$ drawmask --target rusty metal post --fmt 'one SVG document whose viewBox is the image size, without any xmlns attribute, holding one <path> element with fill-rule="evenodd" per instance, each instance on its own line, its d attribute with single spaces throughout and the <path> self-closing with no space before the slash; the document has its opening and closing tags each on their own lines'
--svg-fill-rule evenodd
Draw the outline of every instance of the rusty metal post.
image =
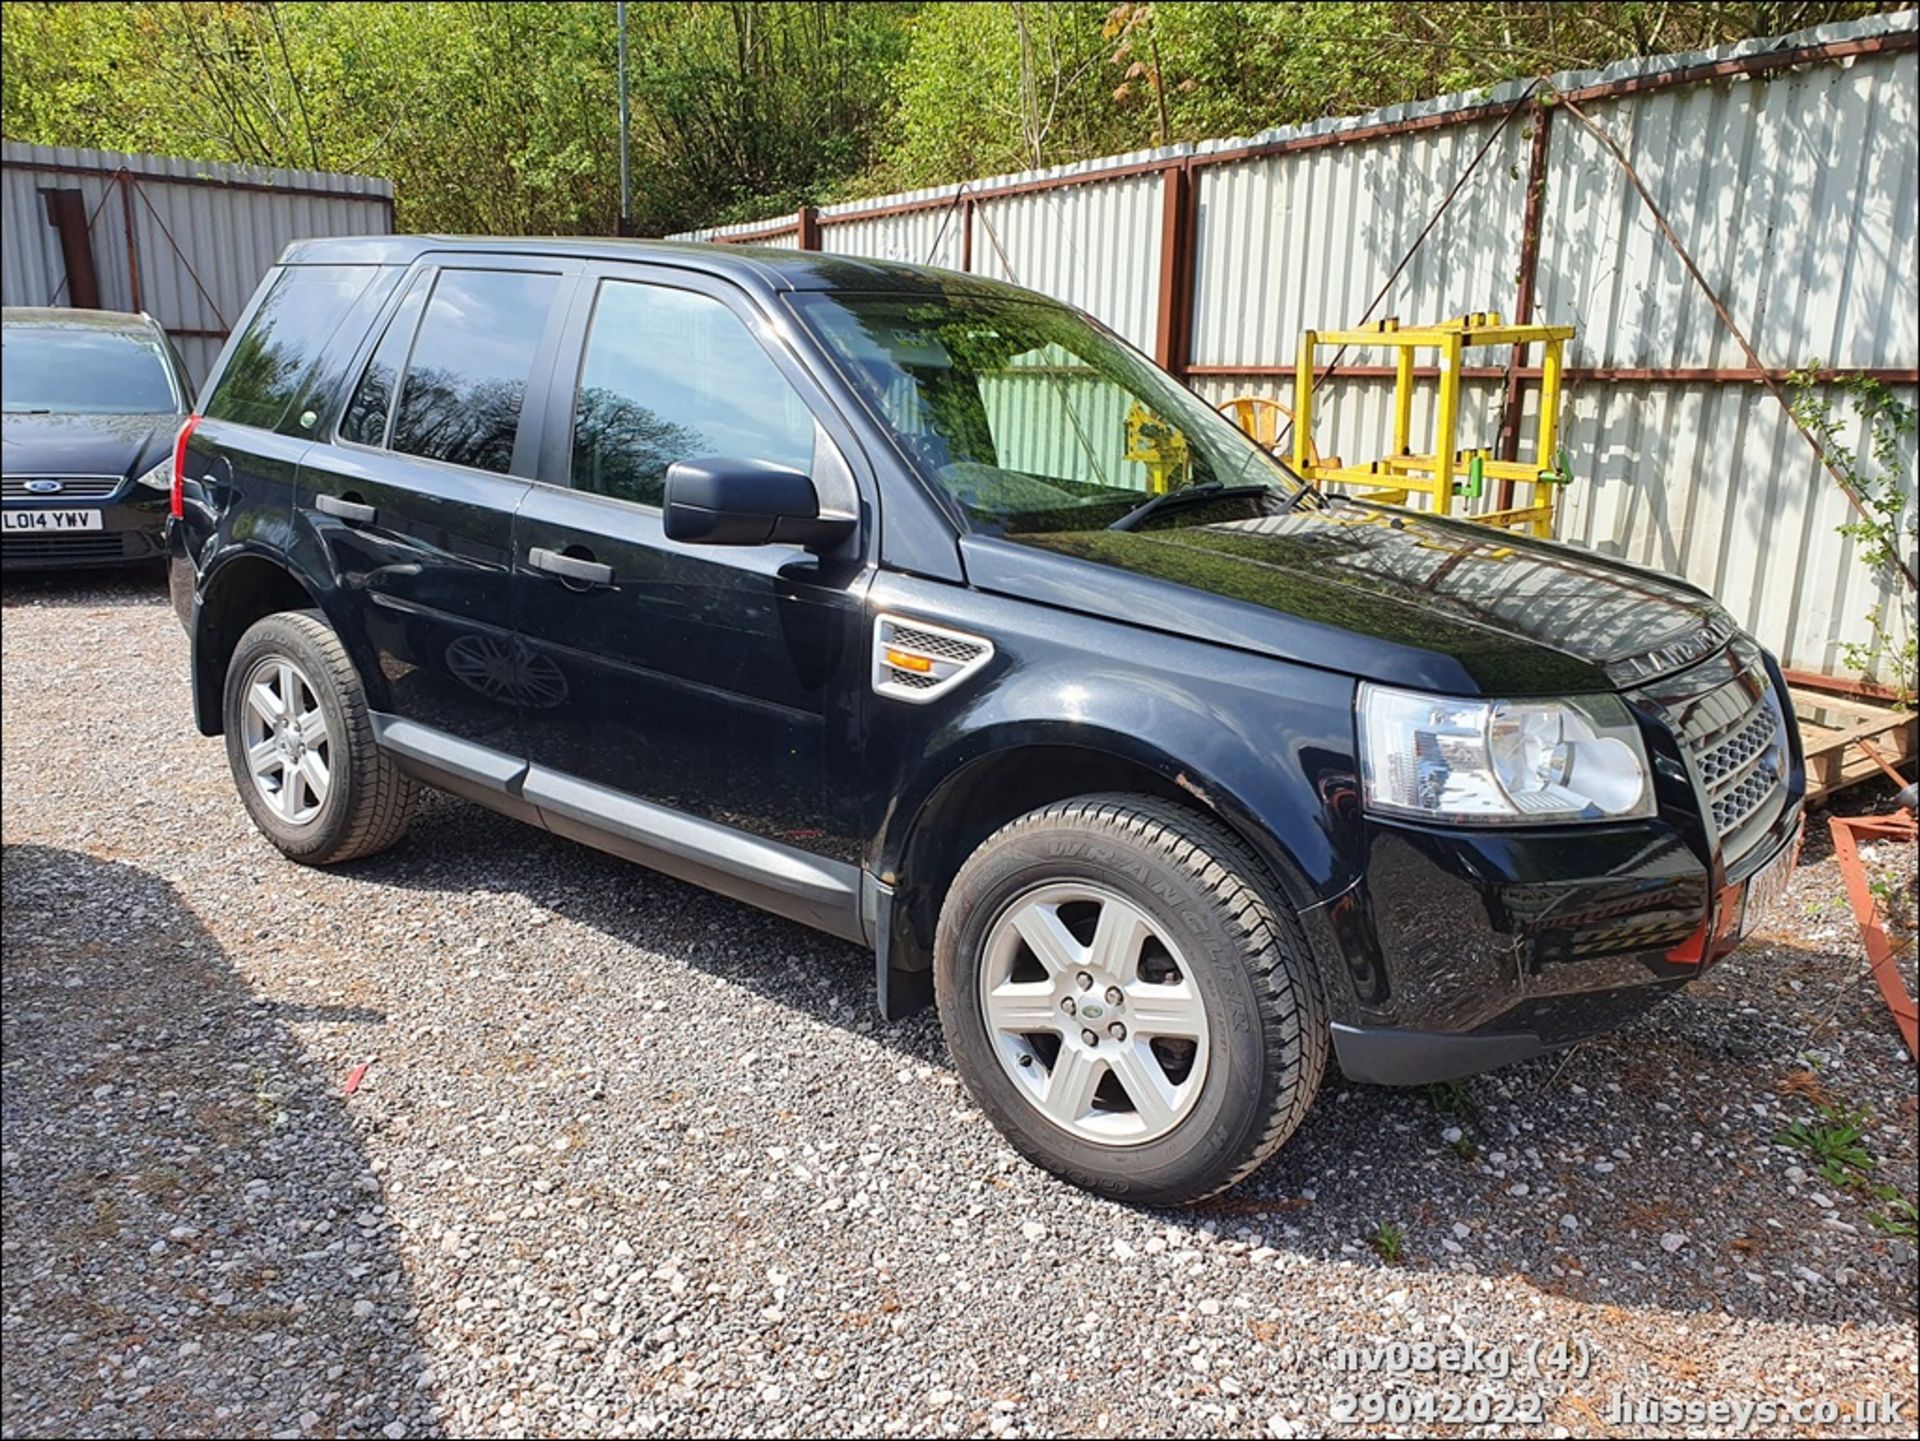
<svg viewBox="0 0 1920 1441">
<path fill-rule="evenodd" d="M 961 210 L 961 271 L 971 273 L 973 268 L 973 237 L 975 200 L 970 196 L 963 200 Z"/>
<path fill-rule="evenodd" d="M 1158 307 L 1155 336 L 1155 359 L 1162 368 L 1183 379 L 1190 356 L 1194 277 L 1192 178 L 1184 162 L 1176 162 L 1164 168 Z"/>
<path fill-rule="evenodd" d="M 144 310 L 138 258 L 133 200 L 133 177 L 129 170 L 122 166 L 117 177 L 121 193 L 132 310 L 139 312 Z"/>
<path fill-rule="evenodd" d="M 797 248 L 806 251 L 816 251 L 821 250 L 820 227 L 817 209 L 810 205 L 801 205 L 796 212 Z"/>
<path fill-rule="evenodd" d="M 1547 182 L 1552 104 L 1545 98 L 1536 104 L 1531 142 L 1515 307 L 1512 320 L 1519 325 L 1532 324 L 1536 293 Z M 1498 450 L 1501 460 L 1518 461 L 1524 405 L 1524 371 L 1527 365 L 1529 347 L 1525 344 L 1515 344 L 1507 377 Z M 1511 509 L 1514 504 L 1514 480 L 1502 478 L 1498 494 L 1498 509 Z M 1550 455 L 1536 458 L 1542 466 L 1553 463 Z"/>
<path fill-rule="evenodd" d="M 1899 952 L 1888 934 L 1859 849 L 1859 839 L 1888 840 L 1911 848 L 1917 831 L 1912 814 L 1889 816 L 1829 817 L 1829 825 L 1847 894 L 1863 938 L 1872 977 L 1910 1054 L 1920 1060 L 1920 1012 L 1897 966 Z"/>
<path fill-rule="evenodd" d="M 101 297 L 82 192 L 77 188 L 51 188 L 41 190 L 48 221 L 59 233 L 69 304 L 76 308 L 101 309 Z M 53 303 L 59 293 L 57 288 L 49 303 Z"/>
</svg>

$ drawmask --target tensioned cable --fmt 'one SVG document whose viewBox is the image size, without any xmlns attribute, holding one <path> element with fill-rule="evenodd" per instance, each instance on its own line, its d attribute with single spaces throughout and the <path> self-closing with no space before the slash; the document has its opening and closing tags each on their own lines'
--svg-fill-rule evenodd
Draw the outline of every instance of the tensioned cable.
<svg viewBox="0 0 1920 1441">
<path fill-rule="evenodd" d="M 1367 324 L 1376 309 L 1386 297 L 1479 165 L 1517 115 L 1534 96 L 1544 82 L 1544 77 L 1536 77 L 1518 96 L 1466 168 L 1458 177 L 1428 221 L 1384 282 L 1352 329 Z M 1330 375 L 1350 347 L 1344 342 L 1314 379 L 1309 388 L 1310 397 Z M 1278 451 L 1293 429 L 1294 419 L 1290 417 L 1276 436 L 1273 449 Z M 1526 317 L 1516 317 L 1516 323 L 1524 323 Z"/>
</svg>

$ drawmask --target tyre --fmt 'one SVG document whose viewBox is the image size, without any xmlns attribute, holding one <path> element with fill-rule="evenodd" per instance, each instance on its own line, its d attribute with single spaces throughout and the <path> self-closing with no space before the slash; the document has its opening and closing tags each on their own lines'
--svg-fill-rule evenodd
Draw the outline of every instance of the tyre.
<svg viewBox="0 0 1920 1441">
<path fill-rule="evenodd" d="M 327 865 L 370 855 L 391 846 L 405 831 L 411 800 L 412 782 L 376 744 L 363 685 L 338 638 L 317 611 L 272 614 L 253 625 L 242 637 L 227 668 L 223 708 L 228 758 L 242 800 L 258 829 L 289 858 L 310 865 Z"/>
<path fill-rule="evenodd" d="M 1091 1192 L 1143 1204 L 1190 1204 L 1225 1189 L 1251 1173 L 1293 1133 L 1312 1102 L 1324 1068 L 1329 1036 L 1325 1007 L 1295 915 L 1258 883 L 1258 862 L 1225 827 L 1177 804 L 1138 796 L 1104 795 L 1057 803 L 1013 821 L 986 840 L 961 867 L 944 902 L 936 941 L 935 982 L 941 1021 L 960 1075 L 981 1108 L 1025 1157 Z"/>
</svg>

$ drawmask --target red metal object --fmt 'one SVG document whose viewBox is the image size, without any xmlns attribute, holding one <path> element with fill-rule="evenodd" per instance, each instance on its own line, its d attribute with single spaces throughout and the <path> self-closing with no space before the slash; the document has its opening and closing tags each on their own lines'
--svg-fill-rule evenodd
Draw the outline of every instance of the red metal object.
<svg viewBox="0 0 1920 1441">
<path fill-rule="evenodd" d="M 1682 384 L 1766 383 L 1770 380 L 1784 381 L 1792 372 L 1781 369 L 1758 371 L 1747 368 L 1711 367 L 1566 367 L 1562 373 L 1566 383 L 1664 382 Z M 1812 372 L 1820 381 L 1838 381 L 1865 376 L 1889 384 L 1920 385 L 1920 368 L 1882 367 L 1833 367 Z M 1190 375 L 1291 379 L 1296 372 L 1293 364 L 1198 364 L 1187 367 Z M 1509 379 L 1537 381 L 1542 373 L 1539 366 L 1481 366 L 1462 366 L 1462 379 L 1494 380 Z M 1397 372 L 1393 365 L 1342 363 L 1332 370 L 1333 377 L 1392 378 Z M 1437 366 L 1416 366 L 1415 376 L 1431 379 L 1439 374 Z"/>
<path fill-rule="evenodd" d="M 1155 342 L 1155 362 L 1177 377 L 1186 373 L 1191 340 L 1194 279 L 1193 183 L 1185 166 L 1172 166 L 1164 171 L 1161 244 Z"/>
<path fill-rule="evenodd" d="M 1900 696 L 1893 688 L 1861 680 L 1783 667 L 1782 673 L 1789 686 L 1816 691 L 1823 691 L 1841 695 L 1875 700 L 1896 701 Z"/>
<path fill-rule="evenodd" d="M 1852 909 L 1861 928 L 1872 975 L 1910 1053 L 1920 1060 L 1920 1015 L 1914 998 L 1907 990 L 1895 962 L 1898 952 L 1885 931 L 1858 846 L 1861 839 L 1890 839 L 1912 848 L 1920 834 L 1920 826 L 1911 814 L 1885 816 L 1829 817 L 1829 824 Z"/>
<path fill-rule="evenodd" d="M 1535 107 L 1523 225 L 1522 244 L 1513 323 L 1521 325 L 1532 323 L 1542 238 L 1550 134 L 1553 106 L 1541 103 Z M 1524 398 L 1523 370 L 1527 366 L 1529 345 L 1514 345 L 1506 385 L 1498 453 L 1503 460 L 1518 460 Z M 1515 481 L 1506 477 L 1499 482 L 1497 508 L 1507 510 L 1515 505 Z M 1553 457 L 1537 457 L 1539 465 L 1553 464 Z"/>
<path fill-rule="evenodd" d="M 123 166 L 118 172 L 117 181 L 121 194 L 132 310 L 138 312 L 144 311 L 133 203 L 133 179 L 130 171 Z"/>
<path fill-rule="evenodd" d="M 342 1089 L 343 1094 L 350 1095 L 356 1092 L 368 1071 L 371 1063 L 358 1064 L 350 1071 L 343 1082 Z"/>
<path fill-rule="evenodd" d="M 97 272 L 91 244 L 92 217 L 84 211 L 82 192 L 76 188 L 42 189 L 48 220 L 58 231 L 63 255 L 64 279 L 52 298 L 56 301 L 61 289 L 66 289 L 73 308 L 100 309 L 101 301 Z"/>
</svg>

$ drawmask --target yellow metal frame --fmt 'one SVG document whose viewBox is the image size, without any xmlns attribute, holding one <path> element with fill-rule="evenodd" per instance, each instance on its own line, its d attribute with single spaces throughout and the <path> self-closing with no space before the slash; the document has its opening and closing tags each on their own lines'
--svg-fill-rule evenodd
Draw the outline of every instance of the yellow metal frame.
<svg viewBox="0 0 1920 1441">
<path fill-rule="evenodd" d="M 1283 424 L 1290 425 L 1294 415 L 1284 404 L 1268 396 L 1251 394 L 1231 397 L 1216 404 L 1214 408 L 1234 422 L 1241 431 L 1269 452 L 1279 454 Z M 1309 436 L 1309 452 L 1312 463 L 1318 464 L 1320 460 L 1317 448 L 1313 448 Z"/>
<path fill-rule="evenodd" d="M 1511 481 L 1532 486 L 1531 504 L 1470 516 L 1474 521 L 1506 528 L 1527 526 L 1535 536 L 1552 537 L 1557 486 L 1566 480 L 1555 466 L 1565 347 L 1576 331 L 1572 326 L 1506 325 L 1498 313 L 1474 313 L 1436 324 L 1403 328 L 1395 318 L 1350 331 L 1304 332 L 1297 352 L 1293 438 L 1294 470 L 1316 483 L 1370 487 L 1361 498 L 1404 505 L 1413 493 L 1429 495 L 1436 514 L 1451 514 L 1464 474 L 1482 481 Z M 1393 454 L 1355 466 L 1318 454 L 1311 439 L 1316 353 L 1320 346 L 1391 348 L 1396 360 Z M 1497 460 L 1487 448 L 1461 449 L 1458 439 L 1463 355 L 1471 347 L 1533 345 L 1544 347 L 1534 463 Z M 1416 356 L 1422 350 L 1438 351 L 1439 378 L 1434 444 L 1430 452 L 1415 453 L 1411 435 Z"/>
<path fill-rule="evenodd" d="M 1129 405 L 1125 421 L 1123 459 L 1144 465 L 1147 472 L 1147 492 L 1152 495 L 1164 494 L 1172 488 L 1175 476 L 1185 478 L 1190 453 L 1185 437 L 1178 429 L 1154 416 L 1136 400 Z"/>
</svg>

